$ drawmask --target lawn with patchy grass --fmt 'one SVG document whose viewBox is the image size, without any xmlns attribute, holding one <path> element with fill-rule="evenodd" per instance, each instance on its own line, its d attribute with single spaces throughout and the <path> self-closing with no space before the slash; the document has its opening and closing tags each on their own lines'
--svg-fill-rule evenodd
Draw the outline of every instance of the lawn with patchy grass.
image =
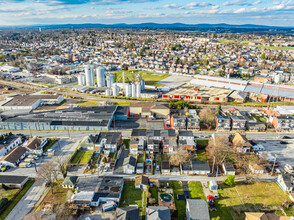
<svg viewBox="0 0 294 220">
<path fill-rule="evenodd" d="M 90 160 L 94 152 L 92 151 L 86 151 L 83 155 L 79 162 L 79 164 L 88 164 L 89 160 Z"/>
<path fill-rule="evenodd" d="M 135 186 L 135 182 L 133 181 L 127 181 L 129 182 L 125 182 L 124 185 L 121 197 L 120 203 L 120 207 L 126 207 L 130 205 L 137 204 L 139 209 L 140 208 L 142 207 L 142 193 L 141 189 L 136 189 Z"/>
<path fill-rule="evenodd" d="M 83 151 L 77 151 L 75 155 L 72 159 L 71 162 L 72 164 L 76 164 L 79 163 L 80 160 L 85 152 Z"/>
<path fill-rule="evenodd" d="M 203 161 L 207 161 L 207 157 L 206 152 L 205 150 L 197 150 L 197 156 L 192 160 Z"/>
<path fill-rule="evenodd" d="M 264 123 L 266 123 L 266 119 L 267 121 L 266 117 L 263 116 L 258 114 L 252 114 L 253 117 L 258 121 Z"/>
<path fill-rule="evenodd" d="M 211 212 L 210 214 L 212 219 L 216 219 L 218 216 L 222 219 L 233 219 L 240 220 L 245 218 L 244 212 L 251 210 L 255 212 L 261 212 L 265 210 L 272 211 L 278 210 L 275 214 L 281 214 L 280 210 L 282 202 L 289 199 L 287 195 L 280 188 L 275 182 L 256 182 L 251 184 L 247 184 L 239 182 L 235 186 L 244 204 L 244 206 L 239 198 L 237 193 L 234 188 L 222 184 L 218 185 L 220 186 L 219 192 L 220 198 L 215 200 L 217 212 Z M 293 208 L 289 208 L 291 209 L 285 210 L 288 215 L 294 215 Z"/>
<path fill-rule="evenodd" d="M 113 105 L 120 106 L 130 106 L 131 103 L 135 103 L 133 102 L 125 102 L 121 101 L 121 102 L 116 101 L 111 103 L 115 104 Z"/>
<path fill-rule="evenodd" d="M 180 220 L 185 219 L 186 213 L 186 202 L 182 200 L 178 200 L 177 197 L 177 195 L 184 195 L 183 190 L 181 182 L 177 181 L 170 181 L 169 183 L 173 190 L 173 194 L 176 208 L 176 214 L 178 219 Z"/>
<path fill-rule="evenodd" d="M 0 215 L 0 220 L 4 220 L 9 214 L 12 210 L 17 204 L 21 199 L 27 192 L 31 187 L 34 184 L 35 180 L 31 179 L 29 179 L 27 183 L 26 183 L 22 189 L 18 194 L 11 202 L 8 206 Z"/>
<path fill-rule="evenodd" d="M 189 192 L 190 190 L 191 199 L 204 199 L 205 201 L 206 197 L 205 199 L 205 194 L 204 194 L 201 182 L 188 182 Z"/>
<path fill-rule="evenodd" d="M 78 106 L 80 107 L 84 107 L 95 106 L 99 106 L 99 102 L 94 101 L 82 100 L 84 101 L 79 101 L 74 104 L 80 105 Z"/>
<path fill-rule="evenodd" d="M 154 186 L 150 187 L 150 189 L 151 197 L 155 199 L 157 205 L 158 201 L 158 188 L 155 186 Z"/>
<path fill-rule="evenodd" d="M 122 82 L 122 73 L 125 72 L 125 73 L 128 77 L 125 77 L 126 82 L 129 82 L 129 78 L 132 80 L 136 79 L 135 78 L 135 75 L 139 73 L 144 80 L 145 80 L 145 84 L 147 85 L 162 86 L 159 84 L 157 84 L 157 82 L 166 78 L 170 76 L 171 75 L 159 73 L 147 71 L 136 70 L 132 70 L 124 71 L 122 70 L 114 73 L 116 82 Z"/>
<path fill-rule="evenodd" d="M 0 200 L 3 198 L 7 198 L 9 200 L 17 193 L 19 189 L 10 189 L 4 190 L 6 189 L 2 188 L 0 190 Z"/>
</svg>

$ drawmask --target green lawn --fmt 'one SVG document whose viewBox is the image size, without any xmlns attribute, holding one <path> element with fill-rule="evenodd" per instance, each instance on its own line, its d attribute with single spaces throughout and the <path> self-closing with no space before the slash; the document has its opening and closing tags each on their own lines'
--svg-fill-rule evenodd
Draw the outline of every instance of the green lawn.
<svg viewBox="0 0 294 220">
<path fill-rule="evenodd" d="M 150 187 L 150 189 L 151 197 L 155 199 L 156 203 L 158 203 L 158 188 L 155 186 L 154 186 Z"/>
<path fill-rule="evenodd" d="M 92 151 L 86 151 L 83 155 L 79 163 L 82 164 L 88 164 L 88 163 L 94 152 Z"/>
<path fill-rule="evenodd" d="M 202 184 L 199 182 L 189 182 L 188 184 L 191 197 L 191 199 L 202 199 L 206 200 L 205 195 L 203 191 Z"/>
<path fill-rule="evenodd" d="M 32 179 L 29 179 L 27 183 L 25 184 L 23 188 L 15 198 L 8 206 L 0 215 L 0 220 L 4 220 L 9 214 L 12 210 L 17 204 L 30 188 L 34 183 L 36 181 Z"/>
<path fill-rule="evenodd" d="M 170 181 L 169 183 L 173 190 L 174 198 L 176 209 L 176 214 L 178 219 L 180 220 L 185 219 L 186 213 L 186 205 L 185 201 L 181 200 L 177 200 L 177 195 L 181 195 L 183 194 L 183 190 L 181 182 L 175 181 Z"/>
<path fill-rule="evenodd" d="M 208 144 L 208 140 L 204 139 L 206 140 L 202 140 L 198 139 L 196 141 L 197 149 L 201 150 L 202 148 L 202 150 L 205 149 Z"/>
<path fill-rule="evenodd" d="M 6 190 L 2 188 L 0 190 L 0 200 L 3 198 L 7 198 L 9 200 L 12 198 L 19 189 L 8 189 Z"/>
<path fill-rule="evenodd" d="M 250 184 L 246 184 L 239 182 L 236 184 L 236 188 L 245 206 L 243 206 L 234 188 L 221 184 L 219 191 L 220 199 L 215 200 L 216 204 L 217 212 L 211 212 L 210 214 L 212 219 L 216 219 L 218 216 L 222 219 L 232 219 L 241 220 L 245 219 L 244 212 L 251 210 L 254 212 L 260 212 L 264 210 L 272 211 L 279 210 L 275 213 L 281 215 L 283 214 L 279 211 L 281 207 L 282 202 L 289 199 L 287 195 L 280 188 L 275 182 L 257 182 Z M 289 208 L 291 209 L 285 210 L 288 215 L 294 215 L 294 208 Z"/>
<path fill-rule="evenodd" d="M 116 159 L 117 157 L 117 152 L 115 153 L 110 153 L 109 157 L 112 159 Z"/>
<path fill-rule="evenodd" d="M 123 143 L 126 147 L 126 149 L 130 149 L 129 148 L 130 139 L 123 139 Z"/>
<path fill-rule="evenodd" d="M 113 105 L 120 106 L 130 106 L 131 103 L 135 103 L 133 102 L 125 102 L 121 101 L 121 102 L 116 101 L 111 103 L 115 104 Z"/>
<path fill-rule="evenodd" d="M 197 150 L 197 155 L 193 160 L 203 161 L 207 161 L 207 157 L 206 152 L 205 150 Z"/>
<path fill-rule="evenodd" d="M 127 82 L 131 81 L 127 78 L 129 77 L 132 81 L 133 80 L 134 80 L 136 74 L 140 73 L 140 74 L 145 81 L 146 86 L 147 85 L 161 86 L 163 85 L 157 84 L 157 82 L 166 78 L 170 76 L 171 75 L 159 73 L 146 71 L 136 70 L 132 70 L 124 71 L 122 70 L 115 73 L 114 72 L 116 82 L 122 82 L 122 72 L 125 72 L 128 77 L 126 77 L 125 78 L 126 82 Z"/>
<path fill-rule="evenodd" d="M 85 152 L 83 151 L 77 151 L 77 152 L 73 158 L 72 158 L 71 162 L 72 164 L 76 164 L 79 163 L 80 160 Z"/>
<path fill-rule="evenodd" d="M 139 154 L 137 159 L 137 163 L 143 163 L 145 160 L 145 155 L 143 154 Z"/>
<path fill-rule="evenodd" d="M 121 197 L 120 203 L 120 207 L 126 207 L 133 204 L 137 204 L 139 209 L 140 208 L 142 207 L 142 193 L 141 189 L 135 189 L 135 182 L 133 181 L 127 181 L 129 182 L 125 182 L 124 185 Z"/>
<path fill-rule="evenodd" d="M 147 199 L 147 195 L 148 191 L 144 191 L 143 194 L 143 200 L 142 215 L 142 219 L 145 219 L 146 213 Z"/>
<path fill-rule="evenodd" d="M 44 147 L 44 153 L 48 151 L 48 150 L 58 141 L 52 138 L 48 138 L 48 142 L 47 143 Z"/>
</svg>

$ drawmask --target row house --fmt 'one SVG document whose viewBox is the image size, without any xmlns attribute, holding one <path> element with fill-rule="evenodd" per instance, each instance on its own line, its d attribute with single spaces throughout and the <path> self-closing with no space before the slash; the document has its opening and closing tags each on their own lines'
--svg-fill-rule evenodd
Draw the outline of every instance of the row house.
<svg viewBox="0 0 294 220">
<path fill-rule="evenodd" d="M 294 117 L 292 116 L 274 116 L 272 119 L 272 124 L 274 128 L 278 131 L 294 131 Z"/>
<path fill-rule="evenodd" d="M 217 131 L 226 130 L 230 130 L 231 128 L 231 121 L 229 116 L 217 116 L 215 117 L 216 123 L 216 129 Z"/>
<path fill-rule="evenodd" d="M 171 118 L 171 123 L 173 127 L 174 128 L 178 130 L 185 129 L 200 129 L 200 120 L 198 116 L 199 115 L 173 115 Z"/>
</svg>

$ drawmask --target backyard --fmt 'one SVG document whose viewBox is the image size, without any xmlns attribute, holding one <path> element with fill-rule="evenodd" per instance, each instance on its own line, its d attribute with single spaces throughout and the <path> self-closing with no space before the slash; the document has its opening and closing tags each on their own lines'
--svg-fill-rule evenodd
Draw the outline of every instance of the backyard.
<svg viewBox="0 0 294 220">
<path fill-rule="evenodd" d="M 202 199 L 206 200 L 203 190 L 201 182 L 190 182 L 188 183 L 191 199 Z"/>
<path fill-rule="evenodd" d="M 88 163 L 92 156 L 94 152 L 92 151 L 86 151 L 81 158 L 79 162 L 79 164 L 88 164 Z"/>
<path fill-rule="evenodd" d="M 263 212 L 263 211 L 270 212 L 276 212 L 276 214 L 282 215 L 281 209 L 281 205 L 283 201 L 289 200 L 288 196 L 283 192 L 275 182 L 257 182 L 250 184 L 242 183 L 240 182 L 235 186 L 236 190 L 232 187 L 221 184 L 219 191 L 220 199 L 215 200 L 216 204 L 217 211 L 210 213 L 212 219 L 217 219 L 217 217 L 221 217 L 224 219 L 245 219 L 244 212 L 248 211 Z M 291 209 L 285 210 L 288 215 L 294 215 L 293 208 L 289 208 Z M 241 200 L 240 200 L 236 191 L 237 190 L 240 196 Z"/>
<path fill-rule="evenodd" d="M 10 203 L 7 207 L 0 215 L 0 220 L 4 220 L 9 214 L 12 210 L 26 193 L 31 187 L 34 183 L 35 181 L 33 179 L 29 179 L 28 181 L 21 190 L 18 194 Z M 15 194 L 19 189 L 18 189 L 15 191 L 7 190 L 10 191 L 6 195 L 8 199 L 12 199 Z M 0 197 L 3 198 L 5 197 L 2 194 L 2 190 L 1 193 Z"/>
<path fill-rule="evenodd" d="M 139 209 L 140 208 L 142 207 L 142 193 L 141 189 L 135 189 L 135 185 L 134 181 L 128 181 L 124 183 L 124 185 L 121 197 L 120 203 L 120 207 L 128 207 L 126 206 L 137 204 Z"/>
</svg>

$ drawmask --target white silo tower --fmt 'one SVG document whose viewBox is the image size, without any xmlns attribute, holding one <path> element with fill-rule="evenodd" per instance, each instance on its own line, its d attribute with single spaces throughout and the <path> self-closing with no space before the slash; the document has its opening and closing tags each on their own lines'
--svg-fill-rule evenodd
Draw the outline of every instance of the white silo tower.
<svg viewBox="0 0 294 220">
<path fill-rule="evenodd" d="M 112 74 L 108 74 L 106 80 L 107 78 L 106 83 L 107 81 L 107 87 L 109 87 L 110 88 L 114 82 L 114 75 Z"/>
<path fill-rule="evenodd" d="M 118 96 L 119 87 L 116 85 L 115 84 L 112 88 L 112 92 L 113 96 L 116 96 L 114 97 Z"/>
<path fill-rule="evenodd" d="M 136 86 L 136 97 L 140 97 L 141 95 L 141 86 L 142 85 L 138 84 Z"/>
<path fill-rule="evenodd" d="M 141 83 L 141 90 L 142 92 L 145 88 L 145 82 L 142 78 Z"/>
<path fill-rule="evenodd" d="M 84 74 L 80 74 L 79 76 L 78 74 L 78 85 L 84 86 L 86 84 L 85 79 L 85 75 Z"/>
<path fill-rule="evenodd" d="M 100 66 L 96 68 L 96 72 L 97 86 L 100 87 L 105 87 L 106 75 L 106 68 L 102 66 Z"/>
<path fill-rule="evenodd" d="M 125 87 L 125 96 L 127 97 L 131 97 L 132 96 L 131 85 L 130 84 L 126 84 Z"/>
<path fill-rule="evenodd" d="M 86 84 L 88 86 L 94 86 L 94 82 L 93 77 L 94 73 L 93 68 L 91 65 L 89 65 L 85 66 Z"/>
<path fill-rule="evenodd" d="M 132 97 L 136 97 L 136 86 L 137 85 L 133 84 L 131 86 Z"/>
<path fill-rule="evenodd" d="M 106 95 L 107 96 L 111 96 L 111 89 L 106 89 L 106 93 L 105 91 Z"/>
</svg>

